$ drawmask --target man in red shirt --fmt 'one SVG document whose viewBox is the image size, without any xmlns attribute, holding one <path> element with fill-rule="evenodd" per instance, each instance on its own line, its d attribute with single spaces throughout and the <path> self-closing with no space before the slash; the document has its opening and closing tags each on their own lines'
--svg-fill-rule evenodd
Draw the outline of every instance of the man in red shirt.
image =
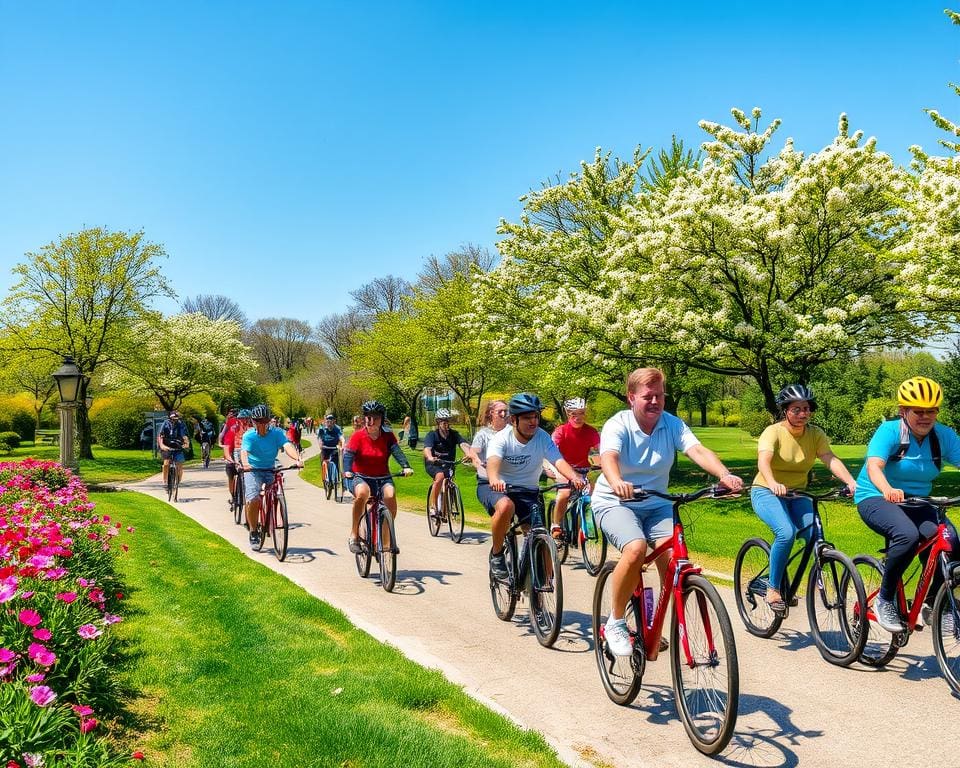
<svg viewBox="0 0 960 768">
<path fill-rule="evenodd" d="M 372 490 L 371 485 L 382 492 L 383 502 L 395 519 L 397 512 L 397 504 L 389 466 L 389 456 L 393 456 L 403 469 L 404 476 L 412 475 L 413 471 L 401 449 L 393 432 L 383 430 L 385 406 L 374 400 L 363 403 L 364 426 L 351 435 L 343 454 L 343 477 L 352 483 L 351 491 L 354 496 L 351 530 L 348 542 L 349 551 L 356 554 L 362 552 L 359 540 L 359 524 Z"/>
<path fill-rule="evenodd" d="M 591 452 L 596 453 L 600 443 L 600 435 L 596 429 L 585 423 L 586 404 L 584 398 L 570 398 L 564 402 L 564 409 L 568 418 L 567 422 L 556 428 L 552 434 L 553 441 L 566 461 L 575 469 L 585 474 L 592 467 Z M 568 505 L 571 490 L 567 488 L 558 489 L 551 530 L 554 539 L 559 539 L 562 534 L 561 524 Z"/>
<path fill-rule="evenodd" d="M 239 442 L 238 437 L 242 437 L 243 432 L 252 426 L 247 409 L 242 409 L 238 417 L 236 409 L 230 409 L 227 420 L 221 435 L 220 444 L 223 449 L 231 501 L 234 497 L 238 473 L 237 466 L 238 457 L 234 453 L 235 449 L 239 451 Z"/>
</svg>

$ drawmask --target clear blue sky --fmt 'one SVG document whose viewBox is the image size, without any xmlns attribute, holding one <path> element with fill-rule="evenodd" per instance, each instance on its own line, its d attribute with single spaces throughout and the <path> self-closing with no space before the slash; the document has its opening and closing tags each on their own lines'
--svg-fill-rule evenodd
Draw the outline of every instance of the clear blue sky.
<svg viewBox="0 0 960 768">
<path fill-rule="evenodd" d="M 927 106 L 960 119 L 960 101 L 946 84 L 960 79 L 960 32 L 943 13 L 944 2 L 652 3 L 394 2 L 28 2 L 0 0 L 0 271 L 5 277 L 26 252 L 87 226 L 141 230 L 170 252 L 164 269 L 180 296 L 220 292 L 237 300 L 251 318 L 285 315 L 310 321 L 347 307 L 349 290 L 389 272 L 412 279 L 425 258 L 470 242 L 494 248 L 498 219 L 519 216 L 518 197 L 558 172 L 566 175 L 599 146 L 626 157 L 637 144 L 658 148 L 676 134 L 695 148 L 705 139 L 697 120 L 729 121 L 729 108 L 761 106 L 766 117 L 784 119 L 776 144 L 791 135 L 800 149 L 816 151 L 833 138 L 840 111 L 902 163 L 913 142 L 933 151 L 940 135 L 922 111 Z"/>
</svg>

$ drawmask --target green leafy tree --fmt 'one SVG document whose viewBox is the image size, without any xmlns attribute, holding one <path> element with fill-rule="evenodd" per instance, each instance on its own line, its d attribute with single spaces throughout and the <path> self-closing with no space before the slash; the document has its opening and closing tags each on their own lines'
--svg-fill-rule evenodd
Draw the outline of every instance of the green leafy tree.
<svg viewBox="0 0 960 768">
<path fill-rule="evenodd" d="M 104 228 L 93 228 L 63 237 L 26 256 L 26 261 L 14 267 L 15 282 L 4 301 L 3 336 L 4 351 L 46 353 L 58 359 L 71 355 L 84 377 L 81 384 L 77 414 L 79 452 L 80 458 L 92 458 L 90 424 L 84 400 L 89 380 L 102 365 L 125 355 L 138 341 L 131 331 L 135 323 L 143 317 L 154 297 L 174 295 L 156 264 L 166 255 L 161 245 L 148 242 L 143 232 L 112 232 Z"/>
</svg>

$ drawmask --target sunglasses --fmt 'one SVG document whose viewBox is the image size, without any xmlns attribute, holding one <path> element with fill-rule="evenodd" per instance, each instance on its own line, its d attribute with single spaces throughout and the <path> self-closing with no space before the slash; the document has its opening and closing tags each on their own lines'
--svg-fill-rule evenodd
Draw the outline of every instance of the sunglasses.
<svg viewBox="0 0 960 768">
<path fill-rule="evenodd" d="M 801 407 L 797 406 L 798 407 L 792 407 L 788 409 L 788 412 L 794 415 L 811 412 L 811 408 L 809 406 L 805 406 Z"/>
</svg>

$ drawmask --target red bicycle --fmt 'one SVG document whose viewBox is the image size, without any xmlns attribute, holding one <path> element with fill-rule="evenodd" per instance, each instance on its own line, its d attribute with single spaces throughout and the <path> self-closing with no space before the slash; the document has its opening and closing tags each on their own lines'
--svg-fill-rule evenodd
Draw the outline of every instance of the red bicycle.
<svg viewBox="0 0 960 768">
<path fill-rule="evenodd" d="M 908 497 L 903 505 L 930 505 L 937 511 L 937 531 L 919 542 L 914 556 L 929 551 L 912 600 L 906 598 L 903 578 L 897 586 L 897 602 L 901 615 L 906 617 L 906 630 L 892 635 L 874 625 L 877 620 L 872 607 L 879 592 L 884 566 L 877 558 L 863 554 L 857 555 L 853 561 L 864 582 L 866 597 L 865 611 L 858 606 L 854 613 L 856 625 L 851 630 L 859 633 L 863 628 L 863 618 L 867 619 L 867 641 L 859 660 L 870 667 L 883 667 L 895 657 L 899 649 L 906 645 L 913 631 L 922 629 L 921 614 L 932 583 L 935 569 L 939 568 L 945 579 L 934 600 L 930 617 L 933 644 L 938 664 L 948 684 L 955 694 L 960 695 L 960 594 L 960 563 L 951 559 L 952 551 L 947 524 L 946 508 L 960 504 L 960 497 Z M 914 568 L 907 581 L 911 581 L 918 568 Z"/>
<path fill-rule="evenodd" d="M 274 468 L 274 481 L 271 485 L 261 484 L 260 495 L 259 524 L 260 537 L 255 551 L 261 551 L 269 534 L 272 539 L 277 560 L 284 561 L 287 556 L 289 524 L 288 510 L 283 487 L 283 472 L 300 468 L 295 466 Z"/>
<path fill-rule="evenodd" d="M 633 495 L 637 501 L 654 496 L 673 501 L 673 537 L 646 555 L 644 568 L 670 549 L 671 553 L 655 612 L 646 604 L 642 572 L 624 613 L 633 648 L 631 656 L 617 656 L 608 649 L 605 636 L 605 625 L 612 606 L 612 573 L 617 563 L 607 563 L 598 574 L 594 594 L 592 624 L 594 648 L 601 679 L 608 696 L 617 704 L 629 705 L 639 693 L 647 660 L 654 661 L 659 655 L 661 634 L 672 601 L 674 607 L 669 648 L 673 686 L 678 710 L 688 736 L 698 751 L 713 756 L 726 748 L 733 733 L 738 714 L 739 684 L 738 660 L 731 620 L 717 590 L 688 558 L 683 525 L 679 515 L 679 506 L 707 496 L 715 499 L 737 495 L 721 487 L 710 487 L 686 494 L 670 494 L 638 488 Z"/>
<path fill-rule="evenodd" d="M 366 578 L 369 574 L 372 558 L 376 554 L 380 569 L 381 583 L 385 591 L 392 592 L 395 585 L 397 568 L 396 558 L 399 552 L 394 519 L 383 500 L 383 480 L 405 476 L 401 473 L 373 477 L 353 473 L 352 484 L 361 479 L 371 487 L 371 493 L 360 521 L 358 539 L 361 551 L 355 554 L 356 567 L 361 578 Z M 351 494 L 354 487 L 351 483 Z"/>
</svg>

